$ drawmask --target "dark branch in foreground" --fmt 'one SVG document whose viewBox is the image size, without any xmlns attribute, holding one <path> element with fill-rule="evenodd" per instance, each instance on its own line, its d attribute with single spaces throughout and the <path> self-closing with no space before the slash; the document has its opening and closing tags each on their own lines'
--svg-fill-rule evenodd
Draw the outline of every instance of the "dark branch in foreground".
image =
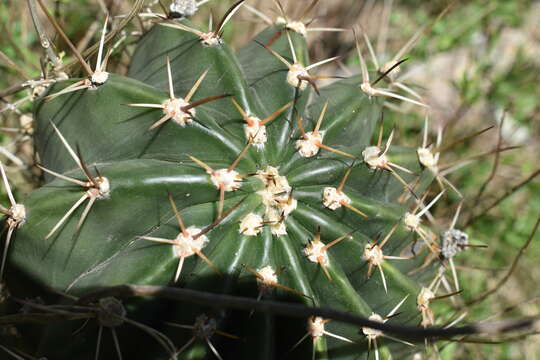
<svg viewBox="0 0 540 360">
<path fill-rule="evenodd" d="M 9 315 L 5 315 L 0 317 L 0 326 L 4 326 L 18 324 L 26 324 L 30 323 L 41 324 L 47 325 L 53 322 L 61 321 L 76 320 L 83 320 L 88 319 L 94 316 L 93 314 L 75 314 L 43 313 L 37 313 L 32 312 L 28 313 L 20 313 Z"/>
<path fill-rule="evenodd" d="M 84 304 L 92 302 L 104 297 L 111 296 L 123 298 L 128 297 L 134 297 L 149 296 L 189 302 L 205 306 L 223 308 L 231 308 L 249 311 L 255 311 L 293 317 L 306 318 L 313 316 L 318 316 L 356 325 L 360 327 L 367 327 L 383 331 L 390 334 L 398 335 L 402 338 L 407 339 L 438 338 L 446 338 L 458 335 L 493 335 L 530 328 L 538 318 L 528 318 L 516 320 L 495 322 L 487 322 L 460 327 L 447 328 L 437 327 L 423 327 L 395 325 L 373 321 L 342 311 L 326 308 L 311 307 L 297 304 L 271 301 L 257 301 L 256 299 L 203 292 L 187 289 L 158 286 L 122 285 L 102 289 L 80 299 L 77 304 Z"/>
</svg>

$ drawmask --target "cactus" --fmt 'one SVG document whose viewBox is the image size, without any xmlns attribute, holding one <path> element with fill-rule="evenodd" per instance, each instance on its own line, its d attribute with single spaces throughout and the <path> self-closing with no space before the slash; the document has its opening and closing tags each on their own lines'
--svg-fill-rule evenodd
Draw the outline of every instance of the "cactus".
<svg viewBox="0 0 540 360">
<path fill-rule="evenodd" d="M 300 321 L 286 321 L 276 315 L 212 309 L 200 305 L 168 300 L 103 298 L 80 308 L 67 304 L 103 287 L 127 284 L 175 286 L 186 289 L 335 308 L 381 322 L 433 325 L 435 319 L 428 303 L 434 299 L 442 277 L 433 278 L 433 265 L 409 275 L 424 262 L 425 253 L 437 252 L 436 235 L 421 219 L 443 194 L 443 191 L 424 206 L 423 192 L 438 174 L 428 171 L 437 165 L 418 162 L 431 154 L 425 140 L 420 149 L 394 146 L 392 130 L 383 144 L 383 96 L 405 98 L 374 86 L 361 53 L 362 75 L 339 79 L 319 89 L 318 78 L 309 72 L 335 58 L 310 62 L 305 28 L 284 16 L 235 53 L 222 38 L 223 28 L 244 2 L 238 1 L 215 27 L 207 32 L 183 17 L 197 10 L 196 2 L 174 1 L 169 16 L 152 27 L 139 41 L 126 77 L 106 72 L 108 55 L 103 48 L 105 22 L 95 69 L 87 65 L 87 77 L 54 82 L 34 105 L 35 130 L 33 136 L 46 183 L 19 204 L 10 194 L 11 208 L 5 211 L 9 231 L 5 250 L 8 273 L 17 273 L 20 281 L 9 285 L 20 298 L 62 294 L 54 307 L 26 302 L 30 309 L 53 312 L 68 311 L 71 317 L 92 320 L 67 343 L 62 341 L 82 324 L 76 321 L 50 324 L 33 331 L 35 355 L 58 359 L 114 358 L 118 354 L 143 359 L 283 358 L 292 348 L 297 359 L 355 359 L 372 348 L 376 355 L 411 351 L 393 336 L 381 343 L 384 332 L 314 317 Z M 429 245 L 418 255 L 415 251 L 417 242 Z M 112 340 L 105 337 L 104 327 L 111 330 Z"/>
</svg>

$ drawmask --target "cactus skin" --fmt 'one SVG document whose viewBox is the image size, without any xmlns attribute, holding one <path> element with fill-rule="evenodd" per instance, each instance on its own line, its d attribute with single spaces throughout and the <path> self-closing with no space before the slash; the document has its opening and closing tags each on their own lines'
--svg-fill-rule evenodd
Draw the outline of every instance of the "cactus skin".
<svg viewBox="0 0 540 360">
<path fill-rule="evenodd" d="M 359 77 L 336 81 L 317 96 L 308 88 L 300 91 L 287 84 L 285 66 L 254 41 L 235 55 L 226 44 L 206 48 L 190 33 L 157 25 L 142 38 L 133 59 L 128 78 L 115 75 L 95 90 L 83 90 L 36 104 L 36 147 L 44 167 L 80 179 L 84 178 L 51 126 L 53 122 L 72 146 L 78 145 L 84 160 L 110 180 L 111 190 L 109 198 L 96 201 L 79 233 L 74 231 L 82 211 L 80 207 L 51 239 L 43 239 L 84 190 L 48 176 L 48 183 L 26 198 L 27 223 L 17 231 L 9 255 L 9 266 L 38 286 L 25 292 L 32 297 L 49 288 L 79 297 L 99 287 L 126 284 L 172 285 L 178 260 L 169 245 L 143 241 L 140 235 L 174 239 L 180 231 L 166 195 L 171 194 L 187 226 L 206 227 L 215 220 L 220 196 L 206 171 L 186 157 L 191 154 L 216 170 L 230 166 L 246 144 L 241 116 L 228 98 L 198 106 L 195 120 L 183 127 L 170 121 L 149 132 L 148 127 L 162 116 L 162 110 L 127 107 L 128 103 L 160 103 L 167 99 L 166 55 L 171 58 L 175 94 L 184 96 L 203 72 L 209 70 L 194 99 L 229 93 L 246 112 L 264 118 L 296 97 L 296 108 L 307 131 L 312 130 L 327 100 L 329 104 L 322 126 L 324 144 L 359 157 L 371 140 L 382 109 L 380 101 L 368 98 L 359 89 Z M 210 239 L 202 251 L 222 273 L 221 277 L 197 256 L 186 257 L 178 285 L 185 288 L 256 297 L 258 292 L 254 276 L 242 268 L 242 263 L 256 269 L 267 266 L 287 268 L 279 275 L 279 283 L 303 293 L 310 298 L 275 289 L 264 298 L 303 302 L 308 305 L 333 307 L 368 317 L 373 312 L 385 314 L 409 293 L 401 322 L 418 318 L 413 299 L 420 289 L 419 280 L 405 274 L 421 260 L 388 261 L 383 264 L 388 284 L 388 294 L 384 290 L 379 273 L 367 278 L 367 263 L 362 258 L 365 244 L 379 235 L 388 233 L 408 209 L 397 200 L 405 190 L 388 172 L 371 170 L 362 163 L 323 149 L 313 158 L 300 157 L 294 145 L 301 135 L 291 107 L 268 125 L 268 142 L 262 149 L 251 146 L 236 168 L 240 174 L 252 174 L 269 166 L 279 167 L 279 175 L 286 177 L 299 206 L 284 219 L 288 235 L 274 236 L 267 225 L 257 237 L 239 234 L 239 222 L 251 211 L 264 216 L 264 206 L 258 192 L 266 186 L 256 176 L 245 177 L 239 190 L 226 193 L 225 211 L 231 210 L 221 223 L 205 235 Z M 274 316 L 223 311 L 214 315 L 218 320 L 218 328 L 245 338 L 245 343 L 213 336 L 212 341 L 224 358 L 274 359 L 282 357 L 306 333 L 304 321 L 293 323 Z M 170 328 L 163 321 L 192 324 L 197 316 L 209 310 L 193 305 L 151 300 L 126 300 L 128 316 L 146 322 L 168 335 L 179 348 L 191 338 L 189 331 Z M 73 344 L 57 343 L 74 329 L 56 324 L 46 327 L 37 353 L 55 359 L 71 358 L 94 359 L 96 327 L 91 325 Z M 326 329 L 359 343 L 350 344 L 325 336 L 316 343 L 316 359 L 355 359 L 368 348 L 364 335 L 356 327 L 331 321 Z M 166 359 L 166 353 L 136 330 L 118 328 L 125 358 Z M 321 204 L 324 187 L 337 187 L 349 167 L 353 168 L 344 190 L 357 208 L 369 215 L 368 219 L 342 207 L 333 212 Z M 350 238 L 329 249 L 328 280 L 320 265 L 309 261 L 303 252 L 319 227 L 324 244 L 353 231 Z M 288 59 L 292 58 L 283 27 L 271 26 L 255 38 L 266 45 L 273 38 L 271 48 Z M 414 236 L 401 224 L 384 249 L 386 255 L 399 255 Z M 390 148 L 389 156 L 396 162 L 418 173 L 415 149 Z M 206 344 L 200 340 L 180 355 L 180 359 L 202 359 L 214 357 Z M 291 33 L 298 59 L 307 66 L 307 43 L 299 34 Z M 314 344 L 309 338 L 293 351 L 296 358 L 311 359 Z M 111 341 L 101 349 L 102 358 L 116 358 Z M 55 93 L 73 81 L 55 84 L 48 93 Z M 126 342 L 139 338 L 138 346 L 128 347 Z"/>
</svg>

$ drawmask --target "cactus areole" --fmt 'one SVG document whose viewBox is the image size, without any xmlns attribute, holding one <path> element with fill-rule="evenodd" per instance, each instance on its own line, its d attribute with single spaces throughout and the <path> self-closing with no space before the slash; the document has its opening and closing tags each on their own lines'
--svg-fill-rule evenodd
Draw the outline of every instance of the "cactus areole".
<svg viewBox="0 0 540 360">
<path fill-rule="evenodd" d="M 42 295 L 43 288 L 78 298 L 101 287 L 128 284 L 172 286 L 277 301 L 302 302 L 310 306 L 331 307 L 367 317 L 374 313 L 385 313 L 408 294 L 413 300 L 423 286 L 418 274 L 411 277 L 406 273 L 423 262 L 417 257 L 388 262 L 372 250 L 387 284 L 387 292 L 378 273 L 369 277 L 365 246 L 399 225 L 384 247 L 384 254 L 398 256 L 417 236 L 403 224 L 403 216 L 415 207 L 414 196 L 389 173 L 363 161 L 382 111 L 382 101 L 362 93 L 360 76 L 341 79 L 314 91 L 316 81 L 303 68 L 292 71 L 273 53 L 307 67 L 309 62 L 306 36 L 285 29 L 285 24 L 271 25 L 235 54 L 224 40 L 209 47 L 193 32 L 156 24 L 139 40 L 127 77 L 110 72 L 106 81 L 93 89 L 84 88 L 49 99 L 43 97 L 35 103 L 35 142 L 45 173 L 45 185 L 23 200 L 25 222 L 15 229 L 7 260 L 8 273 L 17 272 L 34 285 L 22 292 L 29 297 Z M 130 318 L 150 325 L 170 338 L 180 351 L 178 359 L 212 359 L 217 352 L 225 359 L 281 359 L 305 333 L 305 322 L 258 314 L 217 311 L 187 303 L 147 300 L 125 300 L 121 311 L 107 311 L 108 320 L 94 321 L 73 336 L 79 322 L 70 326 L 59 323 L 47 325 L 36 345 L 36 354 L 53 359 L 94 359 L 97 333 L 104 332 L 99 358 L 115 359 L 119 347 L 125 357 L 151 359 L 171 358 L 159 341 L 129 323 Z M 367 350 L 367 338 L 361 329 L 334 321 L 325 325 L 329 333 L 352 341 L 344 342 L 320 331 L 294 349 L 296 359 L 311 359 L 314 350 L 317 359 L 355 359 Z M 394 148 L 384 153 L 385 157 L 418 174 L 422 173 L 415 148 Z M 165 323 L 193 324 L 202 314 L 208 314 L 215 326 L 202 336 Z M 390 321 L 414 324 L 421 317 L 412 299 L 400 309 L 407 314 Z M 170 10 L 186 17 L 196 10 L 196 2 L 174 1 Z M 55 82 L 45 95 L 53 95 L 80 79 Z M 244 340 L 240 341 L 219 336 L 221 329 Z M 327 102 L 324 119 L 315 130 L 316 123 Z M 176 20 L 185 27 L 196 28 L 189 20 Z M 57 342 L 64 336 L 73 337 L 69 344 Z M 410 183 L 418 175 L 400 174 Z M 114 341 L 104 335 L 113 330 Z M 249 117 L 246 121 L 239 108 Z"/>
</svg>

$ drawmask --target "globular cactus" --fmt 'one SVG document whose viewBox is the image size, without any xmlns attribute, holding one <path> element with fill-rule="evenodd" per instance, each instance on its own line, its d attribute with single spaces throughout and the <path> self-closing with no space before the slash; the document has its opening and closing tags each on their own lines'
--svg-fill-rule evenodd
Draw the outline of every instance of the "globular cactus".
<svg viewBox="0 0 540 360">
<path fill-rule="evenodd" d="M 431 269 L 407 275 L 423 263 L 425 252 L 436 252 L 435 235 L 421 220 L 440 195 L 424 207 L 423 191 L 434 177 L 417 159 L 417 149 L 392 145 L 393 131 L 384 142 L 381 131 L 382 97 L 394 93 L 374 88 L 362 57 L 363 75 L 340 79 L 319 89 L 312 69 L 328 61 L 309 61 L 306 33 L 284 16 L 236 53 L 221 38 L 223 27 L 244 1 L 235 4 L 220 23 L 206 32 L 182 17 L 196 10 L 195 2 L 174 2 L 170 18 L 158 21 L 138 42 L 127 77 L 106 72 L 108 53 L 100 49 L 95 69 L 86 65 L 88 77 L 57 82 L 35 103 L 35 144 L 46 184 L 6 212 L 11 244 L 6 252 L 8 273 L 17 273 L 20 281 L 9 286 L 21 297 L 45 296 L 51 292 L 77 298 L 104 287 L 126 284 L 175 286 L 218 294 L 228 294 L 334 308 L 382 322 L 417 324 L 431 325 L 434 319 L 429 304 L 436 292 Z M 137 359 L 201 359 L 214 357 L 256 359 L 283 359 L 296 344 L 291 356 L 306 359 L 354 359 L 374 346 L 388 355 L 393 347 L 398 355 L 411 350 L 395 340 L 381 340 L 385 333 L 315 317 L 296 322 L 275 315 L 213 309 L 184 302 L 146 299 L 124 300 L 106 297 L 83 307 L 30 305 L 31 310 L 68 311 L 92 322 L 73 335 L 82 322 L 52 323 L 35 332 L 35 354 L 53 359 L 94 359 L 98 350 L 100 358 L 116 358 L 115 352 Z M 429 246 L 419 256 L 412 245 L 417 241 Z M 110 328 L 114 340 L 104 336 L 103 328 Z M 186 325 L 181 330 L 167 323 Z"/>
</svg>

